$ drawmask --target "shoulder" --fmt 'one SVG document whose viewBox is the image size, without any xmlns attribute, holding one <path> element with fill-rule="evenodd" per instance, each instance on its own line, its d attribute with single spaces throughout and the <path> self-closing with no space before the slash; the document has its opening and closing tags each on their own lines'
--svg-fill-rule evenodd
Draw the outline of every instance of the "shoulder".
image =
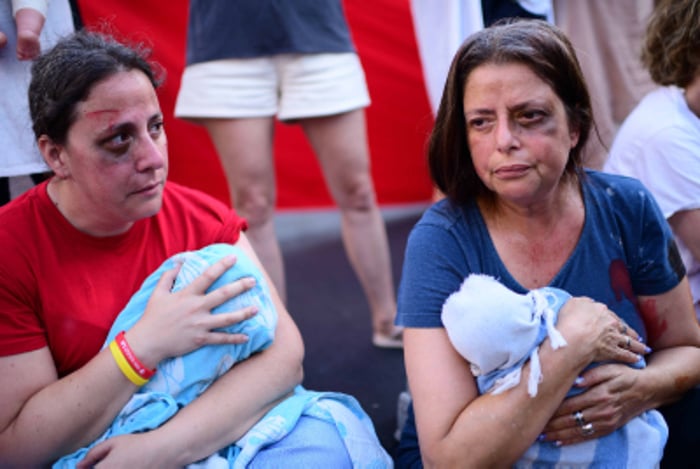
<svg viewBox="0 0 700 469">
<path fill-rule="evenodd" d="M 618 198 L 625 199 L 634 198 L 645 195 L 649 193 L 645 186 L 637 179 L 633 177 L 618 174 L 614 174 L 592 170 L 586 170 L 586 176 L 583 184 L 584 188 L 588 189 L 594 196 L 599 196 L 604 195 L 614 200 Z"/>
<path fill-rule="evenodd" d="M 163 197 L 163 205 L 162 210 L 168 212 L 174 212 L 182 216 L 200 218 L 212 217 L 222 219 L 229 216 L 233 211 L 232 209 L 216 198 L 199 190 L 187 187 L 174 182 L 168 182 L 165 187 Z"/>
<path fill-rule="evenodd" d="M 210 195 L 196 189 L 186 187 L 173 182 L 167 182 L 164 191 L 162 208 L 156 218 L 157 222 L 165 225 L 170 229 L 180 229 L 187 230 L 205 237 L 208 242 L 236 242 L 239 232 L 247 228 L 247 223 L 242 217 L 238 216 L 232 208 Z"/>
<path fill-rule="evenodd" d="M 418 227 L 425 226 L 429 226 L 444 230 L 449 230 L 454 229 L 456 225 L 459 225 L 465 222 L 465 211 L 469 211 L 467 207 L 457 205 L 446 199 L 442 199 L 427 208 L 416 225 Z"/>
<path fill-rule="evenodd" d="M 638 229 L 651 222 L 658 224 L 664 222 L 664 218 L 653 195 L 637 178 L 588 170 L 583 185 L 586 201 L 587 218 L 591 219 L 599 226 L 610 226 L 611 223 L 617 225 L 619 229 L 626 231 Z"/>
</svg>

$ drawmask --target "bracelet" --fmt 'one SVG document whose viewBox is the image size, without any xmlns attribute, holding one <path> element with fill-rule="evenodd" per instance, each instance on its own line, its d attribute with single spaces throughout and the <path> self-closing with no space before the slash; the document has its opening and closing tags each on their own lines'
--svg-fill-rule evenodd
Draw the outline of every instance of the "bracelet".
<svg viewBox="0 0 700 469">
<path fill-rule="evenodd" d="M 144 379 L 148 380 L 154 375 L 156 370 L 147 368 L 136 356 L 126 340 L 124 331 L 122 331 L 116 336 L 115 340 L 126 360 L 135 372 Z"/>
<path fill-rule="evenodd" d="M 147 383 L 150 378 L 154 375 L 155 371 L 148 368 L 140 362 L 133 352 L 126 340 L 124 331 L 121 331 L 109 345 L 110 350 L 118 366 L 122 372 L 130 381 L 138 386 L 142 386 Z"/>
<path fill-rule="evenodd" d="M 145 385 L 148 381 L 137 374 L 127 361 L 118 346 L 116 340 L 114 340 L 109 344 L 109 348 L 115 360 L 116 364 L 129 381 L 139 387 Z"/>
</svg>

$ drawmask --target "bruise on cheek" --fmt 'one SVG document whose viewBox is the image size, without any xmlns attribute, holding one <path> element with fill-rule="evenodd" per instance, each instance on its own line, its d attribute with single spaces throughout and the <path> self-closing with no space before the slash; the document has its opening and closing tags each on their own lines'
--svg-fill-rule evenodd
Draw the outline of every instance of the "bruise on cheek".
<svg viewBox="0 0 700 469">
<path fill-rule="evenodd" d="M 643 301 L 639 304 L 639 309 L 648 331 L 649 341 L 652 342 L 659 338 L 668 328 L 667 320 L 659 316 L 656 300 L 650 298 Z"/>
</svg>

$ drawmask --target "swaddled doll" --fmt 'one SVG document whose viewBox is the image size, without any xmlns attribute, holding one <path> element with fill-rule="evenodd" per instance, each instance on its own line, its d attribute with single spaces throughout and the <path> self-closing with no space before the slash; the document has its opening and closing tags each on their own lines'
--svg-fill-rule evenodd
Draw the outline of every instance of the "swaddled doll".
<svg viewBox="0 0 700 469">
<path fill-rule="evenodd" d="M 522 295 L 510 290 L 491 276 L 471 273 L 465 280 L 458 291 L 449 296 L 443 305 L 441 318 L 452 345 L 469 362 L 472 373 L 475 377 L 480 394 L 488 393 L 499 394 L 520 384 L 523 365 L 529 360 L 528 392 L 532 397 L 536 396 L 539 382 L 547 378 L 543 375 L 539 360 L 539 348 L 547 337 L 554 350 L 567 345 L 566 339 L 556 328 L 559 310 L 572 297 L 568 292 L 554 287 L 542 287 Z M 658 411 L 650 409 L 609 435 L 581 443 L 561 447 L 549 442 L 535 442 L 515 466 L 526 466 L 530 460 L 579 467 L 596 467 L 596 460 L 604 459 L 605 452 L 628 448 L 628 467 L 653 467 L 659 465 L 668 436 L 667 425 Z M 572 387 L 567 397 L 583 392 L 581 388 Z M 630 366 L 640 368 L 646 366 L 644 358 Z M 581 421 L 582 430 L 587 427 L 581 416 Z"/>
<path fill-rule="evenodd" d="M 217 279 L 206 291 L 211 291 L 244 277 L 253 277 L 256 285 L 212 309 L 212 314 L 234 311 L 250 305 L 257 306 L 258 313 L 245 320 L 222 329 L 227 332 L 244 334 L 249 338 L 246 342 L 238 344 L 207 345 L 181 356 L 169 358 L 158 364 L 154 376 L 134 394 L 104 433 L 89 445 L 61 458 L 53 465 L 54 469 L 73 468 L 82 460 L 90 449 L 100 442 L 122 434 L 146 432 L 157 428 L 200 395 L 219 377 L 237 363 L 270 346 L 273 340 L 277 321 L 277 314 L 264 275 L 242 249 L 230 244 L 213 244 L 196 251 L 179 253 L 166 260 L 156 271 L 147 278 L 114 322 L 103 347 L 108 347 L 121 331 L 129 329 L 142 315 L 149 299 L 162 274 L 180 264 L 179 272 L 171 290 L 175 292 L 187 286 L 211 265 L 225 256 L 236 255 L 237 262 Z M 291 432 L 301 416 L 311 416 L 334 424 L 339 430 L 349 456 L 355 467 L 390 467 L 390 457 L 378 443 L 372 422 L 354 397 L 342 393 L 313 391 L 297 386 L 292 394 L 273 408 L 238 441 L 203 460 L 186 467 L 195 469 L 231 467 L 236 469 L 246 467 L 260 450 L 279 441 Z"/>
</svg>

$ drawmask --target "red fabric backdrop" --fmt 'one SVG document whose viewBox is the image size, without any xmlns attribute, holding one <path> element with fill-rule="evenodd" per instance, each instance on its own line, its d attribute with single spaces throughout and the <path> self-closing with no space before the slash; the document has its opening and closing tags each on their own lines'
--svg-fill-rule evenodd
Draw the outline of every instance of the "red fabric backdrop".
<svg viewBox="0 0 700 469">
<path fill-rule="evenodd" d="M 425 140 L 433 121 L 423 81 L 409 5 L 407 0 L 344 0 L 345 9 L 356 46 L 364 67 L 373 104 L 367 109 L 368 132 L 372 162 L 372 172 L 379 201 L 383 205 L 428 201 L 433 196 L 424 159 Z M 229 195 L 224 176 L 213 146 L 203 128 L 173 117 L 174 104 L 184 64 L 188 0 L 124 0 L 116 1 L 94 0 L 77 0 L 84 24 L 91 29 L 110 30 L 119 36 L 148 43 L 153 48 L 154 58 L 167 71 L 167 79 L 159 91 L 169 141 L 170 165 L 170 179 L 205 191 L 228 203 Z M 299 127 L 278 124 L 275 145 L 275 160 L 278 183 L 278 209 L 325 207 L 333 205 L 313 154 Z"/>
</svg>

